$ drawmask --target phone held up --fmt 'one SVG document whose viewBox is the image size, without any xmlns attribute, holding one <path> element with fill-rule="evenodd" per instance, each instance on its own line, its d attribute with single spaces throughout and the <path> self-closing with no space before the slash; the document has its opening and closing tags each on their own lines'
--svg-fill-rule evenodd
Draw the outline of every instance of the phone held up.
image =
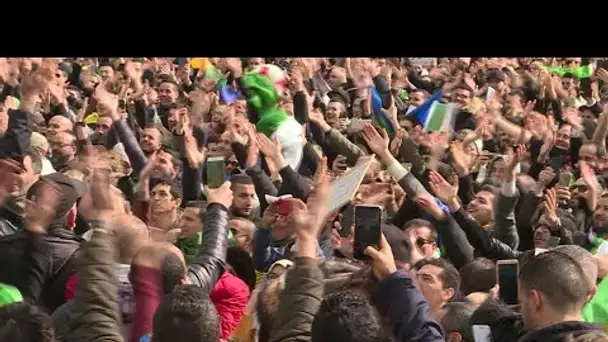
<svg viewBox="0 0 608 342">
<path fill-rule="evenodd" d="M 225 177 L 225 157 L 210 157 L 207 161 L 206 169 L 207 181 L 207 185 L 211 188 L 218 188 L 224 183 Z"/>
<path fill-rule="evenodd" d="M 377 205 L 356 205 L 354 208 L 354 221 L 355 225 L 354 234 L 354 246 L 353 255 L 356 260 L 369 260 L 370 258 L 364 254 L 364 250 L 369 246 L 380 249 L 381 231 L 381 223 L 382 207 Z"/>
<path fill-rule="evenodd" d="M 517 259 L 510 259 L 508 260 L 499 260 L 497 263 L 497 274 L 499 289 L 499 298 L 507 305 L 518 305 L 518 282 L 519 264 Z"/>
</svg>

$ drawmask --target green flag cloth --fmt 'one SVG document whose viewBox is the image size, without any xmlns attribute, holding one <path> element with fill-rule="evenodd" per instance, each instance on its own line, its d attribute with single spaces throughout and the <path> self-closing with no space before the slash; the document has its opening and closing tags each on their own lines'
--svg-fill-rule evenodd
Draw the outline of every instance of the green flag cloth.
<svg viewBox="0 0 608 342">
<path fill-rule="evenodd" d="M 23 298 L 19 290 L 15 287 L 4 283 L 0 283 L 0 306 L 2 306 L 17 302 L 22 302 Z"/>
<path fill-rule="evenodd" d="M 247 103 L 254 108 L 258 112 L 260 117 L 256 126 L 257 130 L 263 133 L 269 137 L 277 130 L 279 126 L 289 118 L 288 114 L 278 106 L 278 102 L 280 97 L 273 83 L 268 77 L 257 72 L 248 72 L 243 77 L 242 81 L 243 85 L 247 90 Z"/>
<path fill-rule="evenodd" d="M 583 309 L 583 317 L 582 319 L 584 322 L 601 324 L 607 327 L 608 323 L 608 276 L 599 283 L 597 291 L 594 297 L 587 303 Z"/>
<path fill-rule="evenodd" d="M 576 67 L 554 67 L 545 65 L 544 68 L 548 71 L 553 73 L 561 77 L 566 73 L 570 73 L 574 75 L 579 79 L 588 78 L 592 75 L 594 71 L 592 66 L 592 64 L 585 65 Z"/>
</svg>

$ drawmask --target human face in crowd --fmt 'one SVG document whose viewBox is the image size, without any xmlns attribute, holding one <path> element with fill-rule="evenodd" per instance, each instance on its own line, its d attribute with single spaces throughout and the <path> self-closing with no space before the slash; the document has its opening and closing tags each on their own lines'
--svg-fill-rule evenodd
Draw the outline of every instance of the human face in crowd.
<svg viewBox="0 0 608 342">
<path fill-rule="evenodd" d="M 330 102 L 327 107 L 326 110 L 325 115 L 325 119 L 328 124 L 333 126 L 334 125 L 339 121 L 340 117 L 341 114 L 343 110 L 343 106 L 342 103 L 338 102 Z"/>
<path fill-rule="evenodd" d="M 236 246 L 248 252 L 252 252 L 252 244 L 255 227 L 252 222 L 242 219 L 234 219 L 230 221 L 230 227 L 231 231 L 235 238 Z"/>
<path fill-rule="evenodd" d="M 62 86 L 62 87 L 66 85 L 68 80 L 68 75 L 62 71 L 58 69 L 55 75 L 55 81 L 57 85 Z"/>
<path fill-rule="evenodd" d="M 536 248 L 540 248 L 547 249 L 549 246 L 549 239 L 551 235 L 551 232 L 549 227 L 545 225 L 541 225 L 535 229 L 534 234 L 534 247 Z"/>
<path fill-rule="evenodd" d="M 111 118 L 107 117 L 100 117 L 97 122 L 97 124 L 95 128 L 95 131 L 97 134 L 106 135 L 109 130 L 111 127 L 113 122 Z"/>
<path fill-rule="evenodd" d="M 408 228 L 405 232 L 406 235 L 414 237 L 416 242 L 417 247 L 421 250 L 423 255 L 426 257 L 432 257 L 436 254 L 437 248 L 436 242 L 434 241 L 431 230 L 427 227 L 421 227 L 412 227 Z"/>
<path fill-rule="evenodd" d="M 178 198 L 174 198 L 171 192 L 171 186 L 167 184 L 157 184 L 150 192 L 152 214 L 161 214 L 170 213 L 176 211 L 182 201 Z"/>
<path fill-rule="evenodd" d="M 103 82 L 109 81 L 113 79 L 114 75 L 114 71 L 112 67 L 107 65 L 99 68 L 99 74 Z"/>
<path fill-rule="evenodd" d="M 468 105 L 471 99 L 471 95 L 472 95 L 470 91 L 466 89 L 458 88 L 459 89 L 455 89 L 452 93 L 452 101 L 458 106 L 456 107 L 462 108 Z"/>
<path fill-rule="evenodd" d="M 475 220 L 482 226 L 485 226 L 491 223 L 493 216 L 493 210 L 494 194 L 488 191 L 479 191 L 474 197 L 472 201 L 468 204 L 467 208 L 467 212 L 472 215 Z"/>
<path fill-rule="evenodd" d="M 265 64 L 264 58 L 261 58 L 258 57 L 254 58 L 250 58 L 248 62 L 248 66 L 250 69 L 254 69 L 257 67 Z"/>
<path fill-rule="evenodd" d="M 27 192 L 31 185 L 35 183 L 39 179 L 39 175 L 34 171 L 31 157 L 28 155 L 26 155 L 23 160 L 24 172 L 21 172 L 13 185 L 11 190 L 10 195 L 15 197 L 27 193 Z"/>
<path fill-rule="evenodd" d="M 432 311 L 436 312 L 454 296 L 454 290 L 450 288 L 445 289 L 443 281 L 441 279 L 441 275 L 443 271 L 440 267 L 433 265 L 426 265 L 419 269 L 416 276 L 420 289 L 420 290 L 431 307 Z"/>
<path fill-rule="evenodd" d="M 173 158 L 171 154 L 160 149 L 156 154 L 157 161 L 156 166 L 152 171 L 154 177 L 160 177 L 166 176 L 170 177 L 174 177 L 176 172 L 175 167 L 173 163 Z"/>
<path fill-rule="evenodd" d="M 158 96 L 159 100 L 162 105 L 168 105 L 176 101 L 179 95 L 176 86 L 173 84 L 168 82 L 164 82 L 160 84 L 158 91 Z"/>
<path fill-rule="evenodd" d="M 426 97 L 424 93 L 420 91 L 414 91 L 409 94 L 409 104 L 415 107 L 418 107 L 423 104 L 426 99 Z"/>
<path fill-rule="evenodd" d="M 597 228 L 604 230 L 601 235 L 602 238 L 608 238 L 608 197 L 602 197 L 598 202 L 598 204 L 593 214 L 594 228 L 599 229 Z"/>
<path fill-rule="evenodd" d="M 575 80 L 572 78 L 562 78 L 561 82 L 563 90 L 569 91 L 573 90 L 575 86 Z"/>
<path fill-rule="evenodd" d="M 73 125 L 71 121 L 67 118 L 63 116 L 57 115 L 52 117 L 49 121 L 48 125 L 47 134 L 49 136 L 53 136 L 61 132 L 68 132 L 73 129 Z"/>
<path fill-rule="evenodd" d="M 74 138 L 69 133 L 61 132 L 52 137 L 49 143 L 51 151 L 51 163 L 60 162 L 66 162 L 70 160 L 75 156 L 76 152 L 76 148 Z M 58 166 L 66 166 L 62 165 L 58 164 Z"/>
<path fill-rule="evenodd" d="M 331 89 L 336 89 L 346 82 L 346 75 L 344 69 L 339 67 L 334 67 L 331 71 L 329 77 L 328 82 L 327 82 Z"/>
<path fill-rule="evenodd" d="M 570 140 L 572 131 L 572 127 L 569 125 L 564 125 L 557 131 L 556 136 L 555 147 L 559 149 L 566 150 L 570 148 Z"/>
<path fill-rule="evenodd" d="M 232 204 L 231 209 L 234 214 L 239 217 L 243 217 L 248 218 L 252 213 L 254 208 L 255 188 L 254 184 L 240 184 L 236 183 L 238 184 L 233 184 L 233 200 Z"/>
<path fill-rule="evenodd" d="M 155 128 L 145 128 L 142 133 L 140 137 L 140 146 L 143 152 L 147 154 L 151 154 L 160 149 L 161 145 L 161 135 L 159 130 Z"/>
<path fill-rule="evenodd" d="M 183 211 L 179 221 L 178 226 L 181 230 L 180 237 L 193 237 L 202 230 L 202 222 L 200 216 L 200 208 L 194 207 L 186 207 Z"/>
<path fill-rule="evenodd" d="M 581 160 L 585 162 L 594 169 L 597 169 L 598 158 L 597 155 L 597 146 L 594 144 L 589 144 L 583 144 L 580 149 L 579 152 L 579 167 Z"/>
</svg>

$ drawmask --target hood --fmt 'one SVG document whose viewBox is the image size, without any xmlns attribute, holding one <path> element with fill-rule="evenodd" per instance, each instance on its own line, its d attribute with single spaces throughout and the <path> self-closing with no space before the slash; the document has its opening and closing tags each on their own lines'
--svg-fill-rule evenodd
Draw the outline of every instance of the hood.
<svg viewBox="0 0 608 342">
<path fill-rule="evenodd" d="M 568 338 L 575 337 L 594 331 L 603 331 L 601 325 L 576 321 L 568 321 L 554 324 L 528 333 L 521 338 L 518 342 L 557 342 L 568 341 Z"/>
</svg>

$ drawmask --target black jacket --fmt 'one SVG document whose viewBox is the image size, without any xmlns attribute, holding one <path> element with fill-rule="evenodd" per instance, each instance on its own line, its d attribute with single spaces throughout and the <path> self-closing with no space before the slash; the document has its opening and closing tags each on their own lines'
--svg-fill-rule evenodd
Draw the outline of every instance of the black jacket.
<svg viewBox="0 0 608 342">
<path fill-rule="evenodd" d="M 83 239 L 69 230 L 61 228 L 53 228 L 46 234 L 33 233 L 26 230 L 22 230 L 12 235 L 0 237 L 0 259 L 2 263 L 0 267 L 0 282 L 11 284 L 17 287 L 25 297 L 34 302 L 39 302 L 51 312 L 65 302 L 65 285 L 67 281 L 76 271 L 77 260 Z"/>
<path fill-rule="evenodd" d="M 188 278 L 192 284 L 198 285 L 204 289 L 209 294 L 218 280 L 225 270 L 226 264 L 226 255 L 228 236 L 228 230 L 229 218 L 227 209 L 223 206 L 216 203 L 211 203 L 207 208 L 204 218 L 204 226 L 202 239 L 202 243 L 199 254 L 188 267 Z"/>
<path fill-rule="evenodd" d="M 521 338 L 518 342 L 556 342 L 569 341 L 569 337 L 576 337 L 594 331 L 599 332 L 603 331 L 601 326 L 597 324 L 587 323 L 579 321 L 568 321 L 558 323 L 542 328 L 533 331 L 528 333 Z"/>
</svg>

